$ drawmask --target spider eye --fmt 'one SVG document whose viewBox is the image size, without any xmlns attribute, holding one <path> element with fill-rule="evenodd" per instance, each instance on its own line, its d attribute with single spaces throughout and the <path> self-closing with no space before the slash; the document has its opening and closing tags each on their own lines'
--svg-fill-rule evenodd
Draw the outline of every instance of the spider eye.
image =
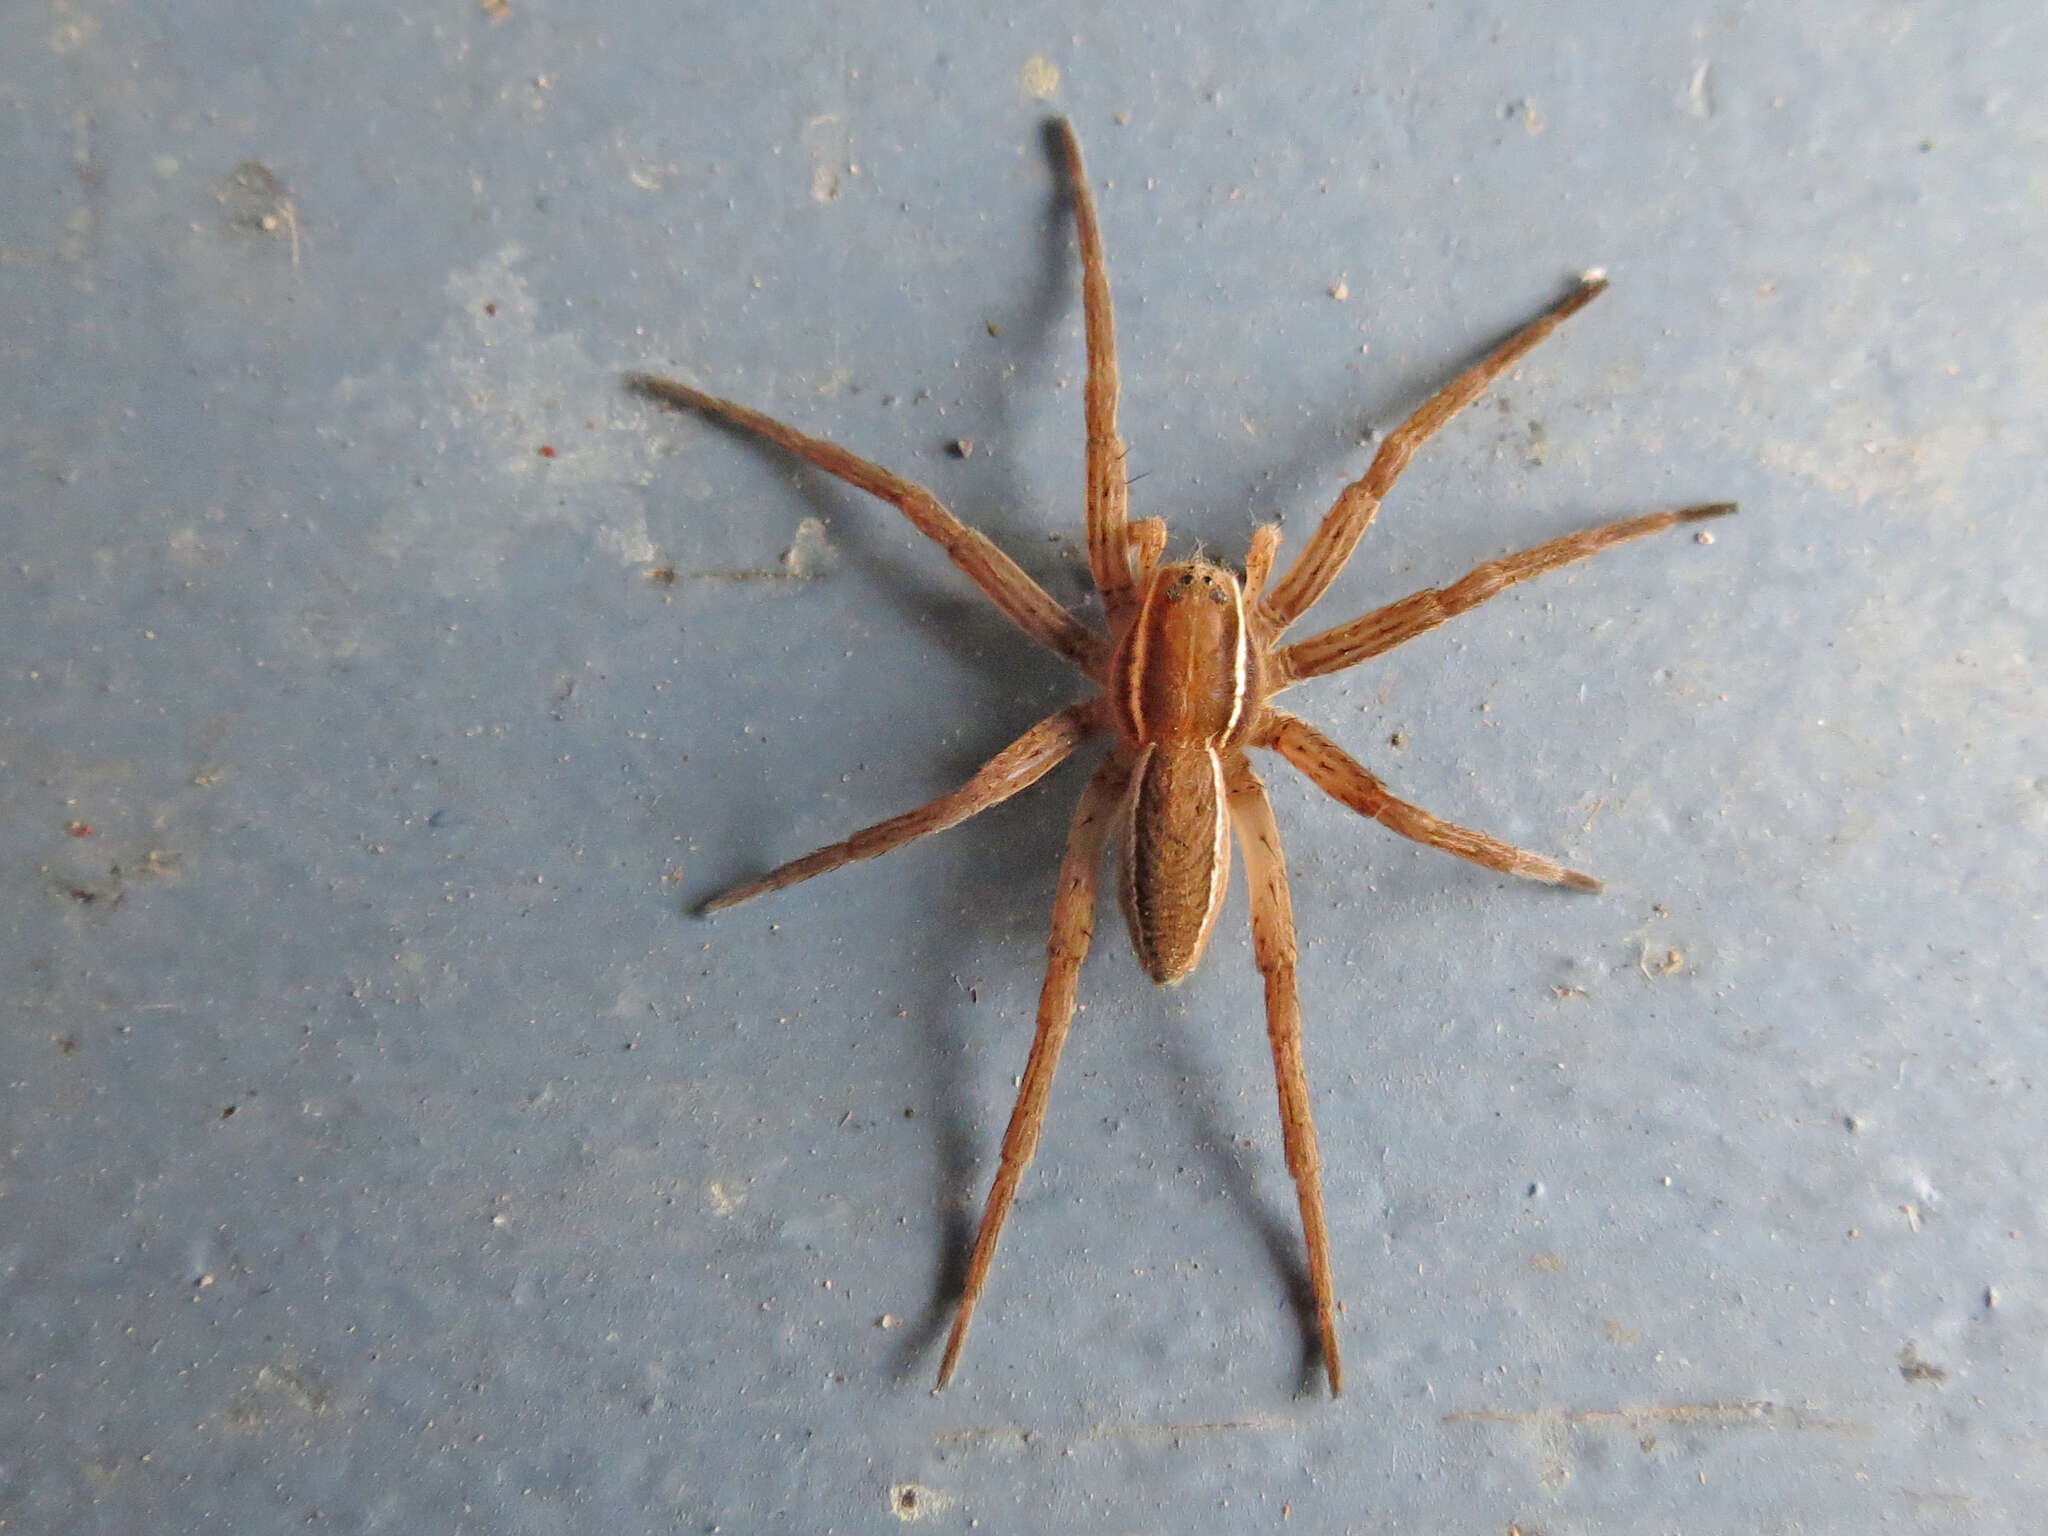
<svg viewBox="0 0 2048 1536">
<path fill-rule="evenodd" d="M 1220 605 L 1229 602 L 1228 595 L 1221 587 L 1211 584 L 1209 595 L 1212 602 Z"/>
</svg>

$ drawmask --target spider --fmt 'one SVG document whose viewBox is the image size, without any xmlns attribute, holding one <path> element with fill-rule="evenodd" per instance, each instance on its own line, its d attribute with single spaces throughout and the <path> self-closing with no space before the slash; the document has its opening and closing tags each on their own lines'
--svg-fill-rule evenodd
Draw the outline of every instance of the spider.
<svg viewBox="0 0 2048 1536">
<path fill-rule="evenodd" d="M 1428 812 L 1397 797 L 1326 735 L 1272 702 L 1284 689 L 1376 658 L 1515 585 L 1643 535 L 1735 511 L 1729 502 L 1639 516 L 1572 534 L 1479 565 L 1448 587 L 1430 588 L 1287 645 L 1280 639 L 1329 589 L 1413 453 L 1494 380 L 1606 288 L 1604 275 L 1588 272 L 1568 294 L 1442 388 L 1381 442 L 1364 476 L 1344 489 L 1293 563 L 1270 585 L 1282 533 L 1272 524 L 1254 531 L 1242 574 L 1202 557 L 1166 562 L 1167 527 L 1158 517 L 1129 521 L 1111 296 L 1093 199 L 1072 125 L 1060 118 L 1047 125 L 1069 187 L 1081 262 L 1086 348 L 1086 530 L 1089 567 L 1106 612 L 1107 637 L 1090 630 L 981 533 L 960 523 L 929 491 L 832 443 L 668 377 L 629 375 L 629 387 L 660 402 L 701 412 L 767 441 L 901 510 L 1024 632 L 1077 666 L 1100 692 L 1037 723 L 952 792 L 711 897 L 700 911 L 721 910 L 943 831 L 1027 789 L 1096 735 L 1112 741 L 1074 811 L 1051 914 L 1048 961 L 1030 1053 L 937 1378 L 940 1391 L 952 1380 L 1008 1214 L 1039 1140 L 1053 1079 L 1075 1009 L 1077 977 L 1092 938 L 1101 865 L 1112 839 L 1118 846 L 1121 905 L 1138 962 L 1155 983 L 1176 984 L 1193 971 L 1213 931 L 1226 889 L 1233 830 L 1245 864 L 1255 961 L 1262 975 L 1287 1166 L 1297 1189 L 1323 1363 L 1333 1397 L 1343 1385 L 1317 1142 L 1302 1056 L 1296 942 L 1285 863 L 1273 811 L 1246 749 L 1274 750 L 1337 801 L 1404 836 L 1495 870 L 1588 892 L 1600 889 L 1593 877 Z"/>
</svg>

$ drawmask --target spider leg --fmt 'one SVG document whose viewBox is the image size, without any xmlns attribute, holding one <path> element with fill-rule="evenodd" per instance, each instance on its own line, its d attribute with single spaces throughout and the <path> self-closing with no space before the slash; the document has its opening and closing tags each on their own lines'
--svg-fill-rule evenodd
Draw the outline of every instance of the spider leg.
<svg viewBox="0 0 2048 1536">
<path fill-rule="evenodd" d="M 1596 273 L 1585 276 L 1571 293 L 1499 345 L 1482 360 L 1443 387 L 1382 441 L 1365 475 L 1344 489 L 1261 610 L 1273 633 L 1285 630 L 1319 600 L 1344 567 L 1384 498 L 1420 446 L 1481 395 L 1488 385 L 1549 335 L 1565 320 L 1604 290 L 1607 279 Z"/>
<path fill-rule="evenodd" d="M 1324 1361 L 1333 1397 L 1342 1394 L 1342 1368 L 1336 1331 L 1334 1294 L 1320 1175 L 1320 1162 L 1301 1047 L 1301 1018 L 1295 970 L 1296 938 L 1284 857 L 1273 813 L 1262 782 L 1241 750 L 1226 760 L 1229 809 L 1244 858 L 1256 961 L 1265 983 L 1269 1036 L 1273 1054 L 1286 1159 L 1297 1189 Z"/>
<path fill-rule="evenodd" d="M 1082 796 L 1072 822 L 1050 923 L 1048 966 L 1039 1003 L 1036 1032 L 1022 1084 L 1004 1139 L 999 1169 L 987 1201 L 958 1310 L 941 1363 L 937 1386 L 942 1391 L 954 1374 L 1008 1214 L 1025 1171 L 1034 1156 L 1043 1124 L 1053 1078 L 1075 1009 L 1077 976 L 1091 944 L 1104 848 L 1132 768 L 1128 756 L 1121 749 L 1104 762 Z"/>
<path fill-rule="evenodd" d="M 1245 550 L 1245 608 L 1254 614 L 1260 606 L 1260 598 L 1266 595 L 1266 584 L 1274 572 L 1274 557 L 1280 553 L 1280 524 L 1276 522 L 1264 522 L 1251 531 L 1251 547 Z"/>
<path fill-rule="evenodd" d="M 1101 712 L 1096 700 L 1068 708 L 1039 722 L 980 768 L 963 787 L 913 810 L 864 829 L 843 841 L 818 850 L 708 899 L 698 910 L 708 914 L 800 882 L 855 861 L 876 857 L 917 839 L 947 829 L 1021 792 L 1053 769 L 1101 726 Z"/>
<path fill-rule="evenodd" d="M 1682 524 L 1735 513 L 1734 503 L 1718 503 L 1635 517 L 1585 530 L 1479 565 L 1445 589 L 1425 589 L 1349 622 L 1280 649 L 1276 655 L 1272 685 L 1275 689 L 1354 666 L 1390 650 L 1499 594 L 1508 587 L 1592 556 L 1619 543 Z"/>
<path fill-rule="evenodd" d="M 675 407 L 698 410 L 757 435 L 846 482 L 896 506 L 919 531 L 939 544 L 950 558 L 1005 615 L 1036 640 L 1091 672 L 1107 652 L 1107 644 L 1084 626 L 984 534 L 960 522 L 930 491 L 846 450 L 829 440 L 810 436 L 750 408 L 705 393 L 679 381 L 651 374 L 628 374 L 626 385 L 640 394 Z"/>
<path fill-rule="evenodd" d="M 1147 579 L 1158 564 L 1168 541 L 1168 530 L 1164 519 L 1148 517 L 1128 525 L 1132 552 L 1135 559 L 1137 576 L 1140 581 Z"/>
<path fill-rule="evenodd" d="M 1128 551 L 1126 450 L 1116 428 L 1119 385 L 1112 300 L 1096 211 L 1077 137 L 1065 117 L 1050 125 L 1065 163 L 1072 200 L 1082 269 L 1083 301 L 1088 364 L 1085 391 L 1087 500 L 1086 517 L 1091 571 L 1113 626 L 1131 601 L 1133 587 Z"/>
<path fill-rule="evenodd" d="M 1254 728 L 1250 744 L 1276 750 L 1334 799 L 1403 836 L 1502 872 L 1586 891 L 1600 890 L 1600 881 L 1539 855 L 1438 817 L 1389 793 L 1383 783 L 1325 736 L 1298 718 L 1268 707 Z"/>
</svg>

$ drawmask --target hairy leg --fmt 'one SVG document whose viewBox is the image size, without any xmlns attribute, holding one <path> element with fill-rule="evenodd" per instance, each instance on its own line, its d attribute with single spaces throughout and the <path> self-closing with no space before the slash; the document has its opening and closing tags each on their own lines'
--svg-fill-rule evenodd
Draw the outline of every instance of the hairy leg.
<svg viewBox="0 0 2048 1536">
<path fill-rule="evenodd" d="M 1255 529 L 1246 555 L 1243 594 L 1248 610 L 1257 611 L 1276 558 L 1282 534 L 1278 525 L 1264 524 Z"/>
<path fill-rule="evenodd" d="M 1605 276 L 1588 273 L 1571 293 L 1444 387 L 1383 440 L 1366 474 L 1343 491 L 1262 608 L 1272 633 L 1283 631 L 1303 615 L 1327 590 L 1350 557 L 1382 501 L 1419 447 L 1483 392 L 1491 382 L 1552 333 L 1562 322 L 1606 288 Z"/>
<path fill-rule="evenodd" d="M 1284 857 L 1272 811 L 1262 783 L 1242 752 L 1235 752 L 1225 763 L 1229 808 L 1244 860 L 1250 901 L 1255 959 L 1265 983 L 1269 1036 L 1273 1055 L 1286 1160 L 1297 1190 L 1324 1361 L 1333 1397 L 1342 1393 L 1342 1367 L 1336 1331 L 1334 1292 L 1320 1176 L 1320 1162 L 1301 1047 L 1302 1026 L 1295 969 L 1296 938 Z"/>
<path fill-rule="evenodd" d="M 1168 541 L 1168 530 L 1163 518 L 1143 518 L 1129 525 L 1131 547 L 1136 563 L 1136 574 L 1139 581 L 1147 580 L 1159 562 Z"/>
<path fill-rule="evenodd" d="M 1498 871 L 1587 891 L 1600 890 L 1600 881 L 1547 858 L 1438 817 L 1391 794 L 1380 781 L 1325 736 L 1296 717 L 1268 708 L 1250 736 L 1250 744 L 1278 751 L 1331 797 L 1402 835 Z"/>
<path fill-rule="evenodd" d="M 999 1169 L 987 1201 L 958 1310 L 943 1357 L 937 1384 L 942 1391 L 955 1372 L 1004 1225 L 1024 1173 L 1035 1154 L 1057 1065 L 1075 1009 L 1077 977 L 1091 943 L 1104 850 L 1131 769 L 1128 759 L 1119 751 L 1103 764 L 1082 797 L 1072 821 L 1050 925 L 1048 966 L 1039 1003 L 1036 1032 L 1020 1091 L 1004 1140 Z"/>
<path fill-rule="evenodd" d="M 706 915 L 823 874 L 854 861 L 876 857 L 923 837 L 947 829 L 1021 792 L 1053 769 L 1101 726 L 1100 707 L 1093 701 L 1068 708 L 1039 722 L 977 771 L 964 786 L 911 811 L 859 831 L 846 840 L 818 850 L 707 900 L 699 910 Z"/>
<path fill-rule="evenodd" d="M 1585 530 L 1479 565 L 1455 583 L 1443 589 L 1425 589 L 1361 617 L 1280 649 L 1274 656 L 1273 688 L 1346 669 L 1379 655 L 1492 598 L 1513 585 L 1599 553 L 1620 543 L 1686 523 L 1731 514 L 1737 510 L 1734 503 L 1718 503 L 1636 517 Z"/>
<path fill-rule="evenodd" d="M 986 536 L 960 522 L 931 492 L 825 439 L 810 436 L 750 408 L 705 393 L 673 379 L 649 374 L 629 374 L 625 382 L 636 392 L 673 406 L 698 410 L 757 435 L 850 484 L 896 506 L 918 530 L 939 544 L 951 559 L 1003 613 L 1035 639 L 1091 672 L 1106 655 L 1107 644 L 1083 625 Z"/>
<path fill-rule="evenodd" d="M 1095 206 L 1078 141 L 1070 122 L 1061 117 L 1052 124 L 1052 132 L 1061 150 L 1073 204 L 1082 271 L 1085 330 L 1088 358 L 1085 392 L 1088 549 L 1092 573 L 1113 625 L 1131 601 L 1132 583 L 1128 551 L 1126 451 L 1117 429 L 1117 404 L 1120 389 L 1111 294 Z"/>
</svg>

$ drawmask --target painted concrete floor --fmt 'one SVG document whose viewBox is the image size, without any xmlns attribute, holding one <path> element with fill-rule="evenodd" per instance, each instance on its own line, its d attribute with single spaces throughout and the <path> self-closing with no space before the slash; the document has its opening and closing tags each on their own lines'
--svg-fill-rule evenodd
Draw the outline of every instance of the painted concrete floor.
<svg viewBox="0 0 2048 1536">
<path fill-rule="evenodd" d="M 914 1517 L 939 1530 L 1755 1532 L 2026 1529 L 2048 1485 L 2044 1399 L 2044 616 L 2039 457 L 2048 397 L 2048 26 L 2036 6 L 1552 7 L 1172 4 L 848 6 L 78 4 L 0 14 L 0 530 L 0 1528 L 12 1532 L 889 1530 Z M 1322 1395 L 1240 890 L 1201 973 L 1173 992 L 1143 981 L 1107 903 L 1047 1130 L 954 1389 L 929 1384 L 1029 1035 L 1074 768 L 945 838 L 704 922 L 685 909 L 721 886 L 943 790 L 1077 688 L 885 507 L 618 387 L 646 367 L 752 402 L 926 482 L 1065 601 L 1084 603 L 1078 278 L 1040 127 L 1070 112 L 1089 150 L 1118 298 L 1135 508 L 1235 561 L 1258 521 L 1282 520 L 1292 549 L 1403 412 L 1594 264 L 1615 286 L 1420 455 L 1317 620 L 1331 622 L 1567 530 L 1646 509 L 1733 497 L 1741 517 L 1624 549 L 1503 598 L 1294 704 L 1415 801 L 1604 876 L 1591 898 L 1510 881 L 1405 843 L 1271 769 L 1291 861 L 1350 1390 Z"/>
</svg>

